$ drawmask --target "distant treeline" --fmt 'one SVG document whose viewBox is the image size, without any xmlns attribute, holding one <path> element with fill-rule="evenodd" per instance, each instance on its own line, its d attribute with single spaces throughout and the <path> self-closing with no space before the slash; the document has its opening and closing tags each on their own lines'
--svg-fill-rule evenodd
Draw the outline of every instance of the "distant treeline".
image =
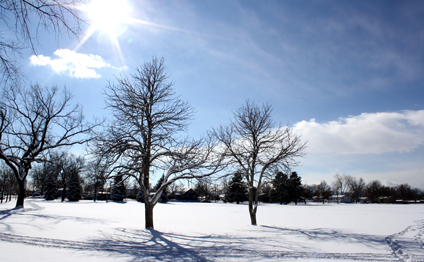
<svg viewBox="0 0 424 262">
<path fill-rule="evenodd" d="M 404 203 L 417 202 L 424 199 L 424 193 L 422 189 L 412 187 L 406 183 L 391 187 L 383 185 L 380 181 L 374 180 L 367 183 L 361 178 L 358 179 L 352 176 L 343 174 L 337 174 L 334 176 L 335 180 L 330 185 L 324 180 L 318 184 L 312 185 L 302 185 L 300 176 L 294 171 L 290 176 L 278 171 L 274 178 L 261 189 L 260 194 L 260 200 L 263 202 L 280 203 L 280 204 L 293 202 L 296 204 L 299 202 L 309 200 L 325 202 L 350 202 L 357 203 L 361 202 L 376 203 Z M 246 187 L 240 179 L 236 173 L 233 179 L 227 189 L 224 200 L 230 202 L 241 202 L 247 200 Z"/>
<path fill-rule="evenodd" d="M 300 177 L 295 171 L 288 174 L 278 171 L 259 191 L 259 201 L 273 203 L 286 204 L 291 202 L 296 203 L 310 201 L 324 202 L 383 203 L 399 203 L 424 202 L 424 191 L 413 187 L 406 183 L 391 187 L 383 185 L 380 181 L 374 180 L 367 183 L 361 178 L 343 174 L 335 174 L 333 183 L 329 184 L 324 180 L 314 185 L 303 185 Z M 51 161 L 35 167 L 31 173 L 28 194 L 43 197 L 49 200 L 58 198 L 76 201 L 80 199 L 105 200 L 112 200 L 123 201 L 124 197 L 140 200 L 141 190 L 131 180 L 121 181 L 115 176 L 108 178 L 103 170 L 91 163 L 87 163 L 80 157 L 63 153 L 61 154 L 52 154 Z M 242 173 L 233 173 L 219 180 L 201 179 L 193 181 L 191 188 L 196 195 L 198 201 L 208 202 L 221 200 L 230 203 L 241 203 L 248 200 L 248 188 Z M 13 174 L 6 165 L 0 165 L 0 202 L 11 201 L 11 196 L 18 194 L 18 186 Z M 160 202 L 165 202 L 169 199 L 176 199 L 189 189 L 180 184 L 174 184 L 165 190 Z M 160 185 L 159 181 L 154 188 L 158 188 Z"/>
</svg>

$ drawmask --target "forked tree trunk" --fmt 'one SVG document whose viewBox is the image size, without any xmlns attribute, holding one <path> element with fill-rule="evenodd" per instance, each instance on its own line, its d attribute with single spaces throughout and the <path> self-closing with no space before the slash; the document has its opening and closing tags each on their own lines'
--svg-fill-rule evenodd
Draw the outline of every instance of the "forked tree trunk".
<svg viewBox="0 0 424 262">
<path fill-rule="evenodd" d="M 257 225 L 256 218 L 256 212 L 253 210 L 249 210 L 250 217 L 251 221 L 251 225 Z"/>
<path fill-rule="evenodd" d="M 145 201 L 145 228 L 147 229 L 149 228 L 154 229 L 153 218 L 153 211 L 154 205 L 149 203 L 146 203 Z"/>
<path fill-rule="evenodd" d="M 24 180 L 18 180 L 18 188 L 19 186 L 18 198 L 16 203 L 16 207 L 24 207 L 24 201 L 26 193 L 26 191 L 25 184 L 26 184 Z"/>
<path fill-rule="evenodd" d="M 256 208 L 253 207 L 254 197 L 254 191 L 252 187 L 249 190 L 249 206 L 248 204 L 249 209 L 249 213 L 251 221 L 251 225 L 257 225 L 256 218 Z"/>
</svg>

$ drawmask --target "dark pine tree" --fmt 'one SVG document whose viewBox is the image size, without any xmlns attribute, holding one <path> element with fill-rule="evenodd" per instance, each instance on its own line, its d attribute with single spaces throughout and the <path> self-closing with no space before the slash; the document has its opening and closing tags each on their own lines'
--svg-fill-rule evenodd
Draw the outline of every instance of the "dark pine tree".
<svg viewBox="0 0 424 262">
<path fill-rule="evenodd" d="M 272 181 L 273 188 L 270 192 L 269 197 L 271 202 L 276 202 L 281 204 L 290 202 L 289 196 L 287 190 L 287 186 L 288 176 L 282 172 L 278 172 L 275 177 Z"/>
<path fill-rule="evenodd" d="M 301 180 L 301 178 L 302 177 L 298 176 L 297 172 L 292 172 L 288 180 L 287 181 L 287 189 L 289 201 L 293 201 L 297 206 L 297 204 L 302 195 L 303 191 Z"/>
<path fill-rule="evenodd" d="M 136 199 L 138 202 L 144 203 L 144 194 L 142 190 L 140 189 L 137 194 Z"/>
<path fill-rule="evenodd" d="M 243 182 L 243 178 L 241 173 L 235 173 L 226 191 L 225 196 L 225 202 L 229 202 L 231 203 L 236 202 L 238 205 L 241 201 L 242 202 L 247 200 L 247 187 L 245 183 Z"/>
<path fill-rule="evenodd" d="M 196 185 L 194 190 L 199 196 L 202 200 L 206 200 L 206 201 L 210 200 L 211 193 L 209 189 L 208 182 L 209 181 L 203 180 L 199 180 Z"/>
<path fill-rule="evenodd" d="M 166 186 L 163 191 L 159 200 L 159 202 L 163 203 L 167 203 L 169 199 L 169 195 L 168 186 Z M 155 186 L 154 188 L 156 192 L 157 191 L 158 191 L 164 180 L 164 174 L 159 180 Z"/>
<path fill-rule="evenodd" d="M 52 200 L 56 199 L 57 195 L 58 195 L 58 191 L 57 187 L 58 183 L 57 179 L 57 175 L 55 172 L 49 171 L 48 171 L 45 182 L 44 197 L 47 200 Z"/>
<path fill-rule="evenodd" d="M 81 198 L 81 187 L 80 178 L 77 170 L 72 170 L 70 173 L 70 179 L 68 183 L 68 193 L 67 197 L 69 201 L 79 201 Z"/>
<path fill-rule="evenodd" d="M 112 201 L 119 202 L 123 202 L 125 197 L 126 197 L 126 188 L 125 184 L 123 180 L 123 175 L 121 174 L 119 174 L 114 177 L 114 182 L 112 190 L 112 196 L 111 194 Z"/>
</svg>

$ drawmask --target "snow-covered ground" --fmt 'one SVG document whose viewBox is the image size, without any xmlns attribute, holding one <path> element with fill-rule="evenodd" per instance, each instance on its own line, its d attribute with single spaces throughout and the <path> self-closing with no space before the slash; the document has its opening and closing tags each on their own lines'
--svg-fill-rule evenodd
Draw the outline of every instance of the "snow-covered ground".
<svg viewBox="0 0 424 262">
<path fill-rule="evenodd" d="M 215 203 L 178 203 L 158 204 L 154 210 L 155 230 L 144 230 L 144 205 L 136 202 L 121 203 L 82 201 L 78 203 L 47 202 L 40 199 L 27 199 L 25 209 L 13 209 L 14 203 L 0 204 L 0 261 L 62 261 L 213 261 L 317 261 L 351 260 L 362 261 L 424 261 L 424 205 L 321 204 L 291 205 L 262 204 L 258 210 L 258 226 L 251 226 L 246 205 Z"/>
</svg>

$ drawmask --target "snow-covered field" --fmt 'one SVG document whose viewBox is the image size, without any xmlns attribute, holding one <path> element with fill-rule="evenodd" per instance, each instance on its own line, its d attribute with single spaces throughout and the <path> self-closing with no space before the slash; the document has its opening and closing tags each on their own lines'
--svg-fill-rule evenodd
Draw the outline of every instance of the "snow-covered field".
<svg viewBox="0 0 424 262">
<path fill-rule="evenodd" d="M 136 202 L 121 203 L 82 201 L 78 203 L 47 202 L 40 199 L 26 199 L 26 209 L 13 209 L 15 203 L 0 204 L 0 261 L 62 261 L 213 261 L 317 261 L 351 260 L 368 261 L 424 261 L 424 205 L 415 205 L 329 204 L 288 205 L 262 204 L 258 210 L 258 226 L 251 226 L 246 205 L 215 203 L 178 203 L 158 204 L 154 210 L 155 230 L 144 230 L 144 205 Z"/>
</svg>

